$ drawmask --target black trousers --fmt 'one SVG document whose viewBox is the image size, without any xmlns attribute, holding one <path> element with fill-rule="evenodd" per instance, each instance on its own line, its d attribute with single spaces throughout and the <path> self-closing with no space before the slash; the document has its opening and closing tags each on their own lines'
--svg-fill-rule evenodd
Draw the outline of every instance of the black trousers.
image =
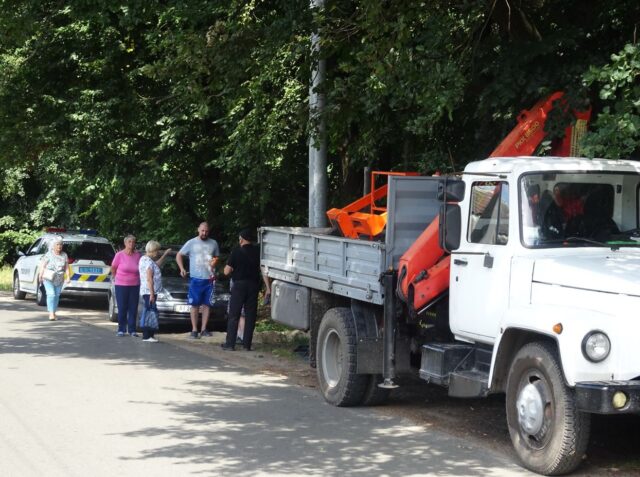
<svg viewBox="0 0 640 477">
<path fill-rule="evenodd" d="M 259 288 L 259 283 L 251 280 L 234 280 L 231 291 L 230 304 L 227 328 L 226 346 L 231 347 L 235 347 L 238 325 L 239 320 L 243 306 L 245 311 L 245 321 L 243 337 L 243 345 L 246 349 L 250 349 L 251 347 L 257 314 L 257 308 Z"/>
</svg>

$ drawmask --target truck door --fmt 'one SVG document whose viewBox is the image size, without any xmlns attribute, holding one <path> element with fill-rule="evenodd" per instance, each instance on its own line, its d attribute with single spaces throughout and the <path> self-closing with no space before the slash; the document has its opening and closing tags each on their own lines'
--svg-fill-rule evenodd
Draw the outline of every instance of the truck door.
<svg viewBox="0 0 640 477">
<path fill-rule="evenodd" d="M 469 213 L 460 247 L 451 257 L 450 312 L 450 325 L 454 334 L 475 338 L 484 342 L 492 343 L 497 335 L 501 318 L 508 304 L 510 265 L 510 255 L 507 245 L 509 239 L 509 187 L 506 181 L 475 181 L 471 186 Z"/>
</svg>

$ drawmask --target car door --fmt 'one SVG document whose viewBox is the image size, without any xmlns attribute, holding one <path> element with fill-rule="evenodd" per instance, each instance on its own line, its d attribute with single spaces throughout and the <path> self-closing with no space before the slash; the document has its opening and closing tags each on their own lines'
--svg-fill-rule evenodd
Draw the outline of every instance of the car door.
<svg viewBox="0 0 640 477">
<path fill-rule="evenodd" d="M 35 292 L 37 287 L 37 275 L 42 257 L 46 250 L 46 244 L 44 238 L 40 238 L 28 249 L 25 255 L 21 259 L 18 265 L 18 270 L 22 291 Z"/>
<path fill-rule="evenodd" d="M 450 320 L 452 331 L 456 334 L 472 337 L 491 344 L 498 333 L 500 320 L 508 305 L 510 266 L 511 258 L 507 246 L 509 239 L 509 189 L 507 181 L 479 181 L 472 183 L 470 213 L 467 222 L 467 228 L 460 247 L 451 257 L 451 309 Z"/>
</svg>

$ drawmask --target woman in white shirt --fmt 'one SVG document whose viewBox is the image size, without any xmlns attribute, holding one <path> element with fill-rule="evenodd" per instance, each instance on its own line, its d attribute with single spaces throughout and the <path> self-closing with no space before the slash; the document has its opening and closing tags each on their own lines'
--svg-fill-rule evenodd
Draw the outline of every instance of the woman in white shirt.
<svg viewBox="0 0 640 477">
<path fill-rule="evenodd" d="M 140 294 L 143 298 L 144 304 L 141 320 L 143 335 L 143 341 L 148 342 L 155 342 L 159 341 L 154 336 L 157 329 L 157 323 L 153 323 L 148 319 L 150 311 L 154 312 L 157 320 L 158 312 L 156 302 L 157 295 L 162 289 L 162 279 L 160 267 L 164 261 L 165 257 L 171 252 L 171 248 L 166 250 L 159 260 L 155 260 L 158 256 L 160 248 L 160 244 L 155 240 L 151 240 L 146 244 L 145 249 L 146 254 L 141 258 L 139 263 L 140 283 Z"/>
</svg>

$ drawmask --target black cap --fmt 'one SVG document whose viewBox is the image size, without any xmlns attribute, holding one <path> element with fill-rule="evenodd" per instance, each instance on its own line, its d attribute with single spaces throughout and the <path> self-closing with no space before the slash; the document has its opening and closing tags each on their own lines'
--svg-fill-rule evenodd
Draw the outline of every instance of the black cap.
<svg viewBox="0 0 640 477">
<path fill-rule="evenodd" d="M 255 240 L 254 232 L 249 228 L 245 228 L 240 231 L 240 237 L 245 240 L 252 242 L 256 241 Z"/>
</svg>

